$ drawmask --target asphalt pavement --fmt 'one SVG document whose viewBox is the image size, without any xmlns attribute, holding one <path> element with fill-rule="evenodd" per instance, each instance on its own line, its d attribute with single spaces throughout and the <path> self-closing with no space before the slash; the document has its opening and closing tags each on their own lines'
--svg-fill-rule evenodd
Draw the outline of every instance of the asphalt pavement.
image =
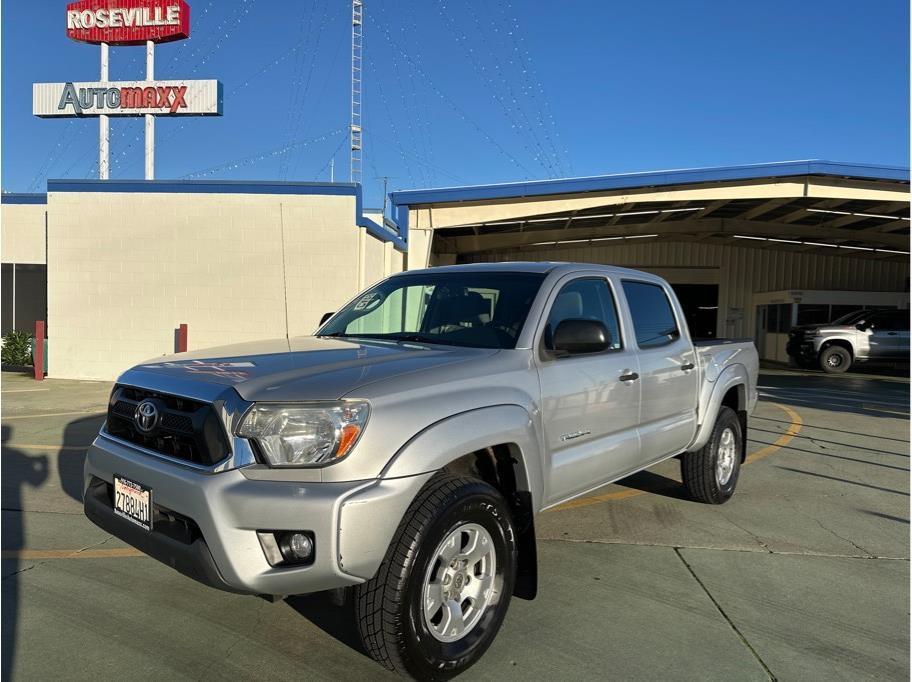
<svg viewBox="0 0 912 682">
<path fill-rule="evenodd" d="M 583 678 L 707 680 L 909 679 L 909 382 L 907 377 L 766 370 L 761 375 L 761 401 L 750 424 L 749 453 L 734 499 L 720 507 L 697 504 L 683 497 L 676 460 L 670 461 L 538 516 L 540 594 L 534 602 L 514 600 L 500 636 L 465 679 L 579 679 Z M 51 380 L 38 383 L 21 374 L 2 374 L 2 679 L 220 679 L 392 679 L 359 650 L 350 609 L 336 606 L 326 594 L 297 597 L 276 604 L 208 589 L 141 555 L 89 523 L 82 515 L 80 486 L 83 452 L 101 423 L 110 383 Z"/>
</svg>

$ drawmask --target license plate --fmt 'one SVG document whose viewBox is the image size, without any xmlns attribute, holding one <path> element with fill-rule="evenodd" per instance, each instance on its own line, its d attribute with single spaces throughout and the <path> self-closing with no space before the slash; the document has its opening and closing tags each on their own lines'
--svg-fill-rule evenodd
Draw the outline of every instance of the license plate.
<svg viewBox="0 0 912 682">
<path fill-rule="evenodd" d="M 151 531 L 152 527 L 152 493 L 151 489 L 130 480 L 114 476 L 114 510 L 116 514 L 138 525 L 146 530 Z"/>
</svg>

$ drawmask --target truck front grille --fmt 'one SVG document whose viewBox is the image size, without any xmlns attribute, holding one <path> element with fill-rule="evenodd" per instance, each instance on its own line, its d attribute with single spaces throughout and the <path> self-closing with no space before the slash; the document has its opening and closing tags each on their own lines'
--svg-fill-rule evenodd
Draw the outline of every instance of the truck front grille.
<svg viewBox="0 0 912 682">
<path fill-rule="evenodd" d="M 111 435 L 155 452 L 192 463 L 207 466 L 215 465 L 229 455 L 230 449 L 226 435 L 216 412 L 210 404 L 185 398 L 129 386 L 117 385 L 112 393 L 109 405 L 106 431 Z M 137 406 L 145 399 L 153 399 L 161 414 L 157 426 L 150 432 L 144 433 L 138 428 L 135 418 Z"/>
</svg>

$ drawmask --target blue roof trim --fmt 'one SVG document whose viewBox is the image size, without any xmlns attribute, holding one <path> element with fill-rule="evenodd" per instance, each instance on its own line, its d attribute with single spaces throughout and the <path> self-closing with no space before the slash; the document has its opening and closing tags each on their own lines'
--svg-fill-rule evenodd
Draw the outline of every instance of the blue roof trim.
<svg viewBox="0 0 912 682">
<path fill-rule="evenodd" d="M 114 192 L 177 193 L 226 193 L 247 194 L 354 195 L 360 195 L 360 186 L 354 183 L 285 182 L 267 181 L 178 180 L 60 180 L 48 180 L 48 192 Z"/>
<path fill-rule="evenodd" d="M 358 221 L 358 226 L 366 229 L 369 234 L 382 241 L 393 243 L 395 248 L 402 252 L 407 252 L 407 245 L 404 240 L 389 233 L 389 231 L 383 228 L 371 219 L 362 216 Z"/>
<path fill-rule="evenodd" d="M 902 182 L 909 182 L 910 172 L 906 167 L 846 163 L 814 160 L 771 163 L 621 174 L 576 178 L 435 189 L 396 191 L 389 196 L 396 207 L 423 204 L 456 202 L 604 191 L 645 187 L 805 175 L 822 175 Z"/>
<path fill-rule="evenodd" d="M 5 204 L 47 204 L 47 195 L 44 193 L 4 193 L 0 195 L 0 203 Z"/>
</svg>

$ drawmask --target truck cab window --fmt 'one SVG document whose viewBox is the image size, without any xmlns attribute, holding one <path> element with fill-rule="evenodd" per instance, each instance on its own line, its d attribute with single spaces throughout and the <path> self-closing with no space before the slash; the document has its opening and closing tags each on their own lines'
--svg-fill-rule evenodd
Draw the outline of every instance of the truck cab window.
<svg viewBox="0 0 912 682">
<path fill-rule="evenodd" d="M 678 339 L 680 334 L 672 307 L 662 286 L 644 282 L 624 280 L 623 285 L 632 319 L 637 343 L 640 348 L 647 348 L 663 346 Z"/>
<path fill-rule="evenodd" d="M 606 280 L 599 278 L 581 278 L 564 285 L 552 305 L 545 331 L 544 339 L 546 348 L 551 348 L 553 332 L 562 321 L 569 319 L 577 319 L 598 321 L 603 323 L 609 334 L 609 350 L 620 350 L 622 346 L 616 306 Z"/>
</svg>

